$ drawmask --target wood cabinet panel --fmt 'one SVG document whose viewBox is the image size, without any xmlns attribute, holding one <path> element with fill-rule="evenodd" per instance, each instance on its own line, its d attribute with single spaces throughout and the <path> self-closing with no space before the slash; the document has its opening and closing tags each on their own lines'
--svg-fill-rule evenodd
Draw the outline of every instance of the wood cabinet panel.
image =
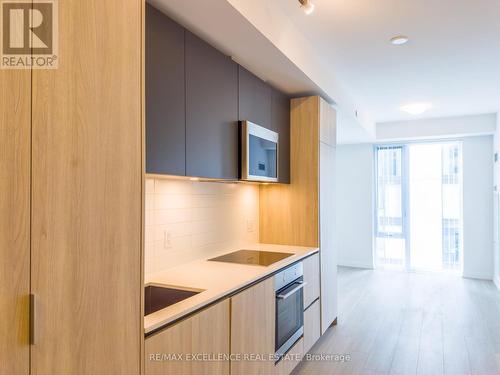
<svg viewBox="0 0 500 375">
<path fill-rule="evenodd" d="M 319 247 L 319 97 L 291 99 L 291 185 L 272 184 L 260 186 L 260 242 L 267 243 Z"/>
<path fill-rule="evenodd" d="M 31 288 L 37 299 L 36 320 L 36 344 L 31 347 L 31 373 L 56 375 L 79 374 L 101 374 L 138 375 L 141 370 L 141 340 L 143 336 L 141 257 L 142 200 L 143 196 L 141 80 L 142 66 L 142 2 L 138 0 L 68 0 L 59 2 L 59 68 L 54 70 L 32 70 L 32 239 Z"/>
<path fill-rule="evenodd" d="M 186 175 L 193 176 L 226 179 L 238 179 L 238 174 L 238 99 L 237 82 L 238 76 L 236 63 L 190 32 L 186 31 Z"/>
<path fill-rule="evenodd" d="M 335 152 L 334 141 L 336 113 L 334 109 L 318 96 L 292 99 L 291 104 L 291 185 L 269 185 L 260 187 L 260 241 L 264 243 L 285 244 L 320 247 L 320 281 L 322 333 L 335 321 L 337 313 L 337 262 L 332 229 L 335 225 L 334 209 L 335 169 Z M 320 129 L 328 129 L 326 143 L 320 140 Z"/>
<path fill-rule="evenodd" d="M 321 335 L 320 302 L 321 301 L 317 300 L 304 311 L 304 338 L 304 353 L 307 353 L 318 340 Z"/>
<path fill-rule="evenodd" d="M 252 354 L 261 356 L 266 359 L 275 351 L 275 301 L 274 278 L 268 278 L 231 298 L 231 354 L 238 355 Z M 271 374 L 274 369 L 274 362 L 272 358 L 269 360 L 255 361 L 249 360 L 231 361 L 231 374 L 237 375 L 252 374 L 260 375 Z"/>
<path fill-rule="evenodd" d="M 146 172 L 157 174 L 185 175 L 185 73 L 184 50 L 184 28 L 177 24 L 151 5 L 146 4 L 145 52 L 146 124 Z"/>
<path fill-rule="evenodd" d="M 210 354 L 214 356 L 225 354 L 229 355 L 230 345 L 230 315 L 229 300 L 225 300 L 194 315 L 146 339 L 145 344 L 146 357 L 145 361 L 146 375 L 176 374 L 191 375 L 203 374 L 208 375 L 218 375 L 229 374 L 230 365 L 229 361 L 163 360 L 157 360 L 156 354 L 176 355 L 178 358 L 193 354 Z"/>
<path fill-rule="evenodd" d="M 279 134 L 279 153 L 278 157 L 279 161 L 278 178 L 280 183 L 290 183 L 290 100 L 288 96 L 275 89 L 272 89 L 271 124 L 272 129 Z"/>
<path fill-rule="evenodd" d="M 271 87 L 243 67 L 239 66 L 238 92 L 239 102 L 239 120 L 242 121 L 247 120 L 264 127 L 275 131 L 279 131 L 273 128 L 271 116 Z"/>
<path fill-rule="evenodd" d="M 304 287 L 304 309 L 308 307 L 315 300 L 320 296 L 320 275 L 319 254 L 315 254 L 310 256 L 303 260 L 303 267 L 304 281 L 306 284 Z"/>
<path fill-rule="evenodd" d="M 31 70 L 0 70 L 0 241 L 0 318 L 0 375 L 22 374 L 29 374 L 29 338 L 30 248 L 30 169 L 31 129 Z"/>
</svg>

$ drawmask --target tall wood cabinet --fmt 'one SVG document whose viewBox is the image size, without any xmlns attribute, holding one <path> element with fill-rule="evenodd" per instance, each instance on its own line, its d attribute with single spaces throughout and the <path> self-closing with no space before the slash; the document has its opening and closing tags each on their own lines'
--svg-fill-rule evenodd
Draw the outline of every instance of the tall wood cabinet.
<svg viewBox="0 0 500 375">
<path fill-rule="evenodd" d="M 336 112 L 328 103 L 318 96 L 291 99 L 291 178 L 290 185 L 261 185 L 260 190 L 260 242 L 269 243 L 320 247 L 320 288 L 321 332 L 324 332 L 334 322 L 337 315 L 337 291 L 336 250 L 333 243 L 334 211 L 334 193 Z"/>
<path fill-rule="evenodd" d="M 332 107 L 323 100 L 319 99 L 320 120 L 319 173 L 319 198 L 320 208 L 319 212 L 320 228 L 320 281 L 322 297 L 321 302 L 321 333 L 323 334 L 330 325 L 334 322 L 337 317 L 337 254 L 334 244 L 333 231 L 335 223 L 335 207 L 334 203 L 335 187 L 335 170 L 336 166 L 335 161 L 336 129 L 336 114 Z"/>
<path fill-rule="evenodd" d="M 2 112 L 1 131 L 0 228 L 1 299 L 0 340 L 1 374 L 139 374 L 141 370 L 142 310 L 142 259 L 141 248 L 143 167 L 142 163 L 142 25 L 143 5 L 140 0 L 69 0 L 58 2 L 59 39 L 58 70 L 0 71 Z M 31 331 L 29 327 L 29 292 L 33 295 Z M 32 345 L 27 341 L 31 332 Z"/>
<path fill-rule="evenodd" d="M 31 105 L 30 101 L 31 85 L 31 70 L 0 70 L 0 239 L 0 375 L 20 374 L 25 375 L 29 374 L 29 308 L 30 276 L 29 272 L 30 262 L 30 169 Z"/>
</svg>

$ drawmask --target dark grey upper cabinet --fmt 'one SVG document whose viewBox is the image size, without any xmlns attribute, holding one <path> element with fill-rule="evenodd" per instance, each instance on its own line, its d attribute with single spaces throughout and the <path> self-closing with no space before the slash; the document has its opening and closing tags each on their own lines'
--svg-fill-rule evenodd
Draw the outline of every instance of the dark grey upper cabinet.
<svg viewBox="0 0 500 375">
<path fill-rule="evenodd" d="M 238 179 L 238 66 L 230 59 L 187 30 L 185 47 L 186 65 L 186 174 L 190 176 L 224 179 Z"/>
<path fill-rule="evenodd" d="M 146 124 L 146 173 L 185 175 L 185 80 L 184 43 L 185 33 L 184 28 L 171 20 L 165 15 L 150 5 L 146 4 L 145 66 Z"/>
<path fill-rule="evenodd" d="M 146 98 L 146 173 L 156 174 L 182 175 L 221 179 L 237 179 L 239 167 L 238 146 L 238 120 L 248 120 L 279 133 L 279 182 L 290 183 L 290 102 L 287 96 L 276 90 L 242 67 L 150 5 L 146 3 L 146 80 L 145 84 Z"/>
<path fill-rule="evenodd" d="M 271 123 L 271 128 L 279 134 L 279 139 L 278 160 L 279 164 L 278 169 L 278 180 L 282 183 L 290 183 L 290 98 L 286 95 L 272 88 Z"/>
<path fill-rule="evenodd" d="M 248 120 L 259 125 L 272 130 L 271 109 L 271 87 L 254 75 L 239 65 L 239 120 L 243 121 Z"/>
</svg>

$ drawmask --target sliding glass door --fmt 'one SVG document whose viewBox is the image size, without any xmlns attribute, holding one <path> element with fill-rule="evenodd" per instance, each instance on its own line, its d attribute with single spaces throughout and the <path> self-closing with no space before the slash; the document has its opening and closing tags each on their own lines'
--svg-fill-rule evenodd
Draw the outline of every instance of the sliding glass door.
<svg viewBox="0 0 500 375">
<path fill-rule="evenodd" d="M 375 254 L 377 267 L 413 270 L 440 270 L 447 269 L 456 270 L 460 269 L 462 252 L 462 211 L 461 142 L 431 142 L 392 146 L 377 146 L 375 150 L 376 156 L 376 211 L 375 215 L 376 229 Z"/>
<path fill-rule="evenodd" d="M 405 174 L 406 166 L 406 146 L 380 146 L 376 148 L 376 211 L 375 215 L 376 231 L 376 238 L 375 245 L 377 266 L 388 268 L 402 268 L 406 267 L 407 254 L 406 253 L 407 238 L 406 211 L 406 201 L 405 192 L 407 191 L 406 186 Z"/>
</svg>

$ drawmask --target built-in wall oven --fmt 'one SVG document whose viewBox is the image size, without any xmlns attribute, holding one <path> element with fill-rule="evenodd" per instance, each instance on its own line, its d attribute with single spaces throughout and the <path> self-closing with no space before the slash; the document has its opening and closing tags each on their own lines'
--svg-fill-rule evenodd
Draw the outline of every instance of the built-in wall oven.
<svg viewBox="0 0 500 375">
<path fill-rule="evenodd" d="M 276 312 L 275 337 L 275 354 L 277 361 L 298 341 L 303 334 L 303 324 L 304 320 L 303 313 L 303 288 L 305 284 L 303 280 L 303 270 L 302 261 L 289 267 L 275 275 Z"/>
<path fill-rule="evenodd" d="M 279 135 L 275 132 L 253 123 L 249 121 L 240 121 L 240 160 L 241 164 L 240 171 L 240 177 L 242 180 L 253 181 L 274 182 L 278 182 L 278 141 Z"/>
</svg>

